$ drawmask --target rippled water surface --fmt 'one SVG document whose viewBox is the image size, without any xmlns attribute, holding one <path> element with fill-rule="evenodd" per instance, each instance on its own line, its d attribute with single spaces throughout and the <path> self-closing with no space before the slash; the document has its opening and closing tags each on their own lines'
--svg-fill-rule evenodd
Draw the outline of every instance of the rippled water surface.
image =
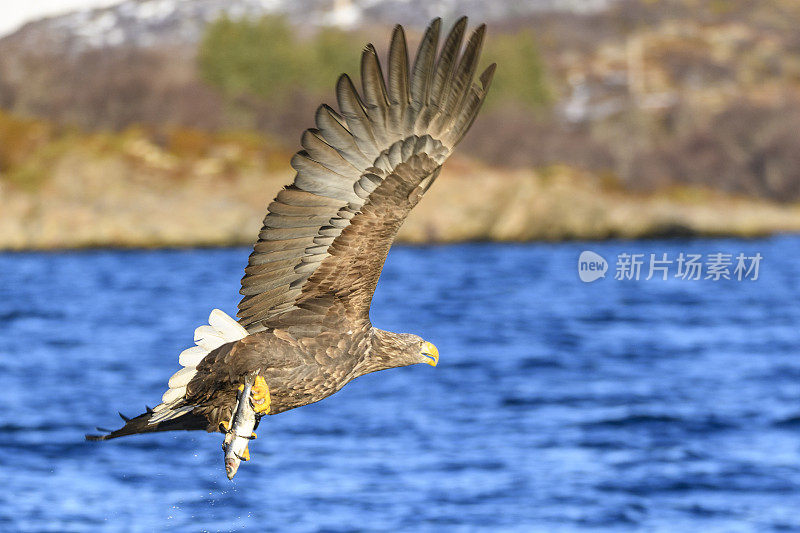
<svg viewBox="0 0 800 533">
<path fill-rule="evenodd" d="M 116 410 L 132 415 L 159 398 L 182 350 L 214 306 L 234 314 L 239 280 L 249 250 L 96 251 L 75 253 L 0 255 L 0 467 L 0 531 L 183 530 L 358 531 L 560 531 L 585 530 L 705 531 L 800 530 L 800 238 L 783 237 L 754 241 L 715 240 L 509 245 L 486 244 L 392 249 L 373 307 L 372 321 L 381 328 L 418 333 L 438 345 L 442 359 L 437 369 L 422 365 L 363 376 L 323 402 L 265 419 L 252 446 L 253 461 L 243 465 L 233 484 L 224 477 L 219 435 L 186 432 L 133 437 L 105 443 L 85 443 L 82 435 L 97 425 L 117 427 Z M 577 279 L 577 256 L 588 248 L 612 260 L 619 252 L 759 252 L 764 256 L 759 281 L 615 281 L 611 276 L 588 285 Z"/>
</svg>

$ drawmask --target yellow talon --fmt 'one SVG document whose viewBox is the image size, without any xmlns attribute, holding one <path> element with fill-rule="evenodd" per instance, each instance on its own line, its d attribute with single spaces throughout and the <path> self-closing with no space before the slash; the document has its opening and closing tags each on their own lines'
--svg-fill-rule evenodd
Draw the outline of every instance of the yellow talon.
<svg viewBox="0 0 800 533">
<path fill-rule="evenodd" d="M 262 415 L 268 413 L 270 409 L 270 394 L 269 389 L 263 377 L 259 375 L 255 379 L 251 393 L 251 398 L 255 412 Z"/>
<path fill-rule="evenodd" d="M 252 432 L 252 434 L 250 438 L 251 438 L 251 440 L 257 439 L 257 434 L 254 432 Z"/>
<path fill-rule="evenodd" d="M 225 430 L 225 432 L 229 432 L 230 430 L 230 425 L 229 421 L 225 420 L 223 420 L 220 424 Z"/>
<path fill-rule="evenodd" d="M 243 453 L 242 456 L 242 460 L 247 461 L 251 460 L 250 459 L 249 448 L 249 446 L 245 448 Z"/>
</svg>

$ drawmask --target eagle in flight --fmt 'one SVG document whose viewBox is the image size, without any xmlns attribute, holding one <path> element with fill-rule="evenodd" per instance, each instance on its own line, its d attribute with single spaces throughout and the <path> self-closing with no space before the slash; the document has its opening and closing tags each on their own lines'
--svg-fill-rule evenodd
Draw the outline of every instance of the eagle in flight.
<svg viewBox="0 0 800 533">
<path fill-rule="evenodd" d="M 238 322 L 219 310 L 212 311 L 208 324 L 195 329 L 195 345 L 179 354 L 182 369 L 173 375 L 159 405 L 132 419 L 123 416 L 125 426 L 103 435 L 87 435 L 88 440 L 105 440 L 133 434 L 177 430 L 200 430 L 224 432 L 225 468 L 231 479 L 242 461 L 249 458 L 248 443 L 262 415 L 276 414 L 324 399 L 358 376 L 385 369 L 420 363 L 436 366 L 439 355 L 435 346 L 416 335 L 386 331 L 371 326 L 369 308 L 386 256 L 404 219 L 436 179 L 442 165 L 471 126 L 483 102 L 495 70 L 494 63 L 475 79 L 486 26 L 477 27 L 462 48 L 467 22 L 465 16 L 456 22 L 439 50 L 440 19 L 434 19 L 423 35 L 412 66 L 409 62 L 405 35 L 401 25 L 394 28 L 388 55 L 388 71 L 385 78 L 374 46 L 366 45 L 361 56 L 361 94 L 349 76 L 342 74 L 335 85 L 339 112 L 324 104 L 316 110 L 316 125 L 302 134 L 302 148 L 290 161 L 297 172 L 293 183 L 280 191 L 268 210 L 241 283 Z"/>
</svg>

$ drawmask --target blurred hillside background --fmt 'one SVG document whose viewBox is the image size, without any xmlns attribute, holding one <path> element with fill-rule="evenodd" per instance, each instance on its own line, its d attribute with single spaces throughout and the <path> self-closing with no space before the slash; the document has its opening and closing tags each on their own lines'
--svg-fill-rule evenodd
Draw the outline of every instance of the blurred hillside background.
<svg viewBox="0 0 800 533">
<path fill-rule="evenodd" d="M 107 7 L 33 21 L 0 39 L 0 249 L 102 246 L 223 245 L 252 243 L 269 200 L 294 176 L 289 161 L 319 102 L 334 103 L 333 86 L 340 71 L 357 75 L 361 48 L 370 41 L 384 54 L 393 23 L 404 23 L 413 49 L 425 24 L 434 16 L 443 16 L 446 28 L 461 14 L 489 25 L 483 60 L 499 66 L 486 107 L 439 181 L 405 225 L 400 238 L 415 242 L 474 240 L 589 239 L 682 235 L 756 235 L 800 230 L 800 34 L 800 4 L 793 0 L 594 0 L 482 1 L 250 0 L 129 0 Z"/>
</svg>

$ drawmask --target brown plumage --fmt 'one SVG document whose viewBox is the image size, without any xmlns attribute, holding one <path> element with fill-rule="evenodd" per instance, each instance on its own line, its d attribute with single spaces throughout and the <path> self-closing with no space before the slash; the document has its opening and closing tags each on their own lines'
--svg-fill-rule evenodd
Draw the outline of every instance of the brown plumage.
<svg viewBox="0 0 800 533">
<path fill-rule="evenodd" d="M 180 354 L 184 368 L 170 379 L 170 387 L 159 406 L 127 421 L 121 429 L 87 439 L 102 440 L 137 433 L 183 429 L 216 431 L 232 417 L 238 387 L 248 377 L 263 376 L 271 400 L 270 415 L 322 400 L 359 375 L 384 369 L 425 362 L 435 365 L 431 345 L 415 335 L 390 333 L 373 327 L 368 316 L 371 300 L 386 257 L 402 222 L 437 177 L 442 164 L 470 127 L 484 99 L 494 71 L 493 64 L 474 82 L 485 27 L 481 25 L 473 32 L 460 55 L 467 18 L 456 21 L 437 58 L 440 19 L 433 20 L 423 36 L 413 65 L 409 66 L 404 30 L 398 25 L 392 35 L 386 80 L 372 44 L 363 49 L 361 65 L 361 95 L 347 75 L 340 76 L 336 88 L 339 113 L 324 104 L 316 112 L 316 126 L 302 134 L 302 150 L 291 159 L 297 174 L 293 183 L 280 192 L 270 205 L 243 277 L 238 315 L 240 328 L 221 312 L 211 313 L 210 325 L 197 329 L 198 346 Z"/>
</svg>

